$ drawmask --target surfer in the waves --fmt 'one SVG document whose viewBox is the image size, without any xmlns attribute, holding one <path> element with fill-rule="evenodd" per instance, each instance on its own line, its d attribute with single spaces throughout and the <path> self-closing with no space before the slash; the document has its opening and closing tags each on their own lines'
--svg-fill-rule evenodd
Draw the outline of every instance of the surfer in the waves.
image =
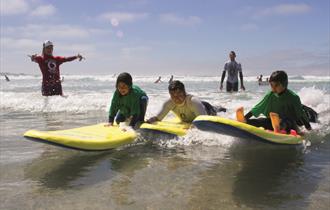
<svg viewBox="0 0 330 210">
<path fill-rule="evenodd" d="M 156 121 L 160 121 L 172 110 L 176 115 L 183 122 L 191 123 L 197 116 L 202 115 L 216 115 L 220 111 L 226 111 L 226 109 L 222 107 L 218 108 L 218 109 L 214 107 L 206 101 L 202 101 L 196 97 L 192 95 L 186 93 L 185 88 L 183 83 L 177 80 L 173 80 L 168 87 L 169 93 L 171 98 L 164 103 L 159 113 L 155 116 L 150 118 L 147 122 L 152 123 Z"/>
<path fill-rule="evenodd" d="M 62 63 L 72 61 L 76 59 L 80 61 L 84 58 L 79 54 L 75 56 L 67 57 L 57 56 L 53 56 L 53 46 L 54 46 L 52 42 L 47 40 L 43 44 L 42 55 L 38 55 L 36 54 L 29 56 L 31 59 L 31 61 L 38 63 L 42 74 L 42 94 L 43 96 L 47 96 L 60 95 L 65 97 L 63 94 L 60 76 L 60 72 L 59 67 Z"/>
<path fill-rule="evenodd" d="M 273 130 L 276 132 L 286 133 L 295 132 L 300 132 L 298 126 L 303 126 L 303 124 L 308 131 L 312 129 L 310 122 L 317 122 L 317 113 L 312 109 L 302 104 L 298 95 L 289 89 L 287 88 L 288 84 L 288 77 L 285 71 L 274 71 L 270 77 L 269 82 L 271 89 L 259 103 L 253 107 L 251 111 L 244 116 L 244 111 L 243 107 L 238 108 L 236 112 L 236 116 L 238 121 L 247 123 L 254 126 L 259 127 L 263 127 L 269 130 Z M 250 119 L 252 116 L 259 117 L 260 113 L 267 117 L 265 118 Z"/>
<path fill-rule="evenodd" d="M 148 98 L 145 92 L 139 87 L 133 84 L 132 78 L 129 73 L 124 72 L 120 74 L 117 78 L 116 85 L 116 89 L 113 95 L 109 112 L 109 118 L 107 126 L 112 126 L 115 120 L 117 124 L 130 119 L 129 126 L 135 127 L 144 121 L 146 111 L 148 102 Z"/>
</svg>

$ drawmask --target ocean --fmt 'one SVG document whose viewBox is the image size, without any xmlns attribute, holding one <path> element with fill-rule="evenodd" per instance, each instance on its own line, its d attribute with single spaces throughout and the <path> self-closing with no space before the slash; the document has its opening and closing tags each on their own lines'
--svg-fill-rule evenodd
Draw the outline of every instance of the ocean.
<svg viewBox="0 0 330 210">
<path fill-rule="evenodd" d="M 112 150 L 100 152 L 88 152 L 72 150 L 27 140 L 21 135 L 29 129 L 48 130 L 68 129 L 107 121 L 110 102 L 115 88 L 116 75 L 64 75 L 63 90 L 67 98 L 56 96 L 46 98 L 41 96 L 41 75 L 9 75 L 10 83 L 1 77 L 0 104 L 0 209 L 156 209 L 319 209 L 330 209 L 330 76 L 289 76 L 289 88 L 299 95 L 303 104 L 310 106 L 319 113 L 319 123 L 312 123 L 313 130 L 306 133 L 306 143 L 302 146 L 296 147 L 267 144 L 249 139 L 241 139 L 193 129 L 184 137 L 170 139 L 160 136 L 140 136 L 134 143 Z M 219 92 L 220 76 L 182 76 L 174 75 L 174 79 L 178 79 L 185 83 L 187 92 L 213 104 L 227 107 L 227 113 L 218 113 L 222 117 L 235 118 L 235 108 L 242 106 L 248 111 L 270 90 L 270 86 L 258 86 L 256 76 L 245 77 L 246 90 L 235 93 Z M 156 114 L 163 102 L 169 98 L 167 87 L 170 75 L 162 76 L 163 82 L 155 84 L 156 76 L 133 76 L 133 82 L 147 92 L 149 99 L 147 118 Z"/>
</svg>

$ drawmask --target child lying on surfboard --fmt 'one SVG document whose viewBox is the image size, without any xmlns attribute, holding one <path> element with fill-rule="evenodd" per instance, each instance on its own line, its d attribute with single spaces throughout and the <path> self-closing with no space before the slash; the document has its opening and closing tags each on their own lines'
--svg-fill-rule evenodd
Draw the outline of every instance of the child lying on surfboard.
<svg viewBox="0 0 330 210">
<path fill-rule="evenodd" d="M 236 112 L 236 116 L 238 121 L 247 123 L 254 126 L 259 127 L 264 127 L 265 129 L 274 130 L 275 132 L 290 133 L 292 129 L 299 133 L 299 129 L 298 126 L 304 125 L 307 130 L 311 130 L 312 128 L 310 122 L 313 117 L 315 122 L 318 114 L 312 109 L 301 104 L 299 96 L 289 89 L 287 88 L 288 84 L 288 77 L 285 71 L 276 71 L 271 74 L 269 81 L 271 89 L 259 103 L 253 107 L 251 111 L 244 116 L 244 111 L 243 107 L 238 108 Z M 250 119 L 252 116 L 259 117 L 260 113 L 267 117 L 265 118 Z"/>
<path fill-rule="evenodd" d="M 155 116 L 150 118 L 147 122 L 152 123 L 156 121 L 160 121 L 170 112 L 168 111 L 173 111 L 176 115 L 182 122 L 191 123 L 197 116 L 202 115 L 216 115 L 217 111 L 226 111 L 226 109 L 222 107 L 218 110 L 207 102 L 199 100 L 198 98 L 192 95 L 186 93 L 184 84 L 178 80 L 173 80 L 168 87 L 169 93 L 171 98 L 164 103 L 159 113 Z"/>
<path fill-rule="evenodd" d="M 116 90 L 114 94 L 112 99 L 111 104 L 109 111 L 109 120 L 107 126 L 112 126 L 115 120 L 118 124 L 127 120 L 130 120 L 129 126 L 133 127 L 140 123 L 144 121 L 148 100 L 146 93 L 139 87 L 133 84 L 132 78 L 129 73 L 124 72 L 120 74 L 117 78 L 116 85 Z"/>
</svg>

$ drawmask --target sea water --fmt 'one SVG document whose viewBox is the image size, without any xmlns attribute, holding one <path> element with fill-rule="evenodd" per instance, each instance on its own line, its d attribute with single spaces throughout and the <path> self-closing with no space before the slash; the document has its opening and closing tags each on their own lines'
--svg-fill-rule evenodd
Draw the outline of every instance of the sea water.
<svg viewBox="0 0 330 210">
<path fill-rule="evenodd" d="M 1 79 L 0 104 L 0 136 L 0 209 L 280 209 L 329 209 L 330 201 L 330 77 L 296 76 L 289 77 L 289 88 L 298 93 L 302 102 L 319 112 L 319 123 L 312 123 L 313 131 L 307 132 L 305 145 L 299 147 L 283 146 L 267 144 L 249 139 L 242 139 L 191 129 L 185 137 L 177 138 L 170 138 L 163 136 L 140 135 L 135 143 L 104 152 L 83 152 L 35 142 L 23 138 L 22 134 L 29 129 L 48 130 L 66 129 L 99 123 L 107 121 L 108 110 L 115 87 L 116 76 L 112 75 L 64 75 L 63 90 L 67 98 L 58 96 L 48 97 L 40 96 L 41 77 L 32 75 L 10 75 L 11 82 Z M 227 113 L 218 113 L 222 117 L 235 118 L 235 108 L 243 106 L 247 112 L 270 90 L 269 86 L 259 86 L 255 76 L 245 77 L 246 92 L 228 93 L 219 90 L 220 77 L 208 76 L 175 76 L 173 77 L 184 82 L 187 92 L 196 96 L 217 106 L 221 105 L 227 108 Z M 154 116 L 169 97 L 167 89 L 169 76 L 163 76 L 163 82 L 155 84 L 156 76 L 134 76 L 134 83 L 147 92 L 149 100 L 146 118 Z"/>
</svg>

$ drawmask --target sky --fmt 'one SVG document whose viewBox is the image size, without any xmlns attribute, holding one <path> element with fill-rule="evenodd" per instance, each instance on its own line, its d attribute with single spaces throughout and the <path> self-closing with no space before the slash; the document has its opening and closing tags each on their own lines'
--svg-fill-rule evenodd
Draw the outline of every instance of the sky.
<svg viewBox="0 0 330 210">
<path fill-rule="evenodd" d="M 236 51 L 237 61 L 241 63 L 244 75 L 269 75 L 272 71 L 280 69 L 287 71 L 291 75 L 329 75 L 330 31 L 330 0 L 308 0 L 304 1 L 292 0 L 233 0 L 227 1 L 217 0 L 69 0 L 0 0 L 1 24 L 0 72 L 40 74 L 39 66 L 26 56 L 41 52 L 44 40 L 51 40 L 54 44 L 54 55 L 71 56 L 79 53 L 87 58 L 81 62 L 74 61 L 62 64 L 60 68 L 62 74 L 113 74 L 126 71 L 136 75 L 209 75 L 220 76 L 230 51 Z"/>
</svg>

